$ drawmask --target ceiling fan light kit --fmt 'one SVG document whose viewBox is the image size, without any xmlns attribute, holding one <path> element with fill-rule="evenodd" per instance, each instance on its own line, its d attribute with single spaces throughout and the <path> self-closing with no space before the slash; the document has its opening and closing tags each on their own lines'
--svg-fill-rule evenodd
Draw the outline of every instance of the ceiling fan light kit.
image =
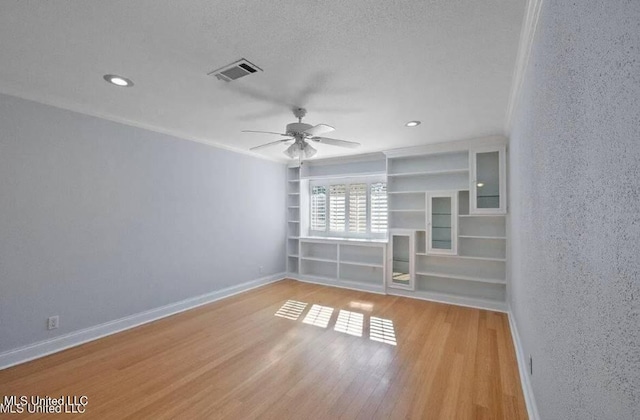
<svg viewBox="0 0 640 420">
<path fill-rule="evenodd" d="M 244 130 L 243 132 L 270 134 L 283 136 L 287 138 L 274 141 L 251 148 L 252 151 L 273 145 L 282 143 L 293 140 L 295 142 L 284 151 L 285 155 L 293 159 L 307 159 L 313 157 L 318 151 L 309 144 L 310 141 L 343 147 L 352 148 L 360 147 L 360 143 L 343 140 L 324 137 L 318 135 L 330 132 L 336 129 L 326 124 L 318 124 L 314 126 L 302 122 L 302 118 L 306 115 L 306 109 L 301 107 L 297 107 L 292 110 L 298 122 L 287 124 L 285 133 L 270 132 L 266 131 Z"/>
<path fill-rule="evenodd" d="M 307 159 L 313 157 L 318 151 L 310 145 L 306 143 L 302 143 L 296 142 L 287 148 L 284 152 L 284 154 L 293 159 L 301 159 L 299 158 Z"/>
</svg>

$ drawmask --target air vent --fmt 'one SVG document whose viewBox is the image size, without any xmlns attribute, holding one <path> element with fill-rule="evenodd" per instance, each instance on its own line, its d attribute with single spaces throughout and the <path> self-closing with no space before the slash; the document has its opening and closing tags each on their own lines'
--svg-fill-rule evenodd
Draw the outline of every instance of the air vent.
<svg viewBox="0 0 640 420">
<path fill-rule="evenodd" d="M 228 82 L 241 78 L 250 74 L 255 73 L 263 70 L 247 60 L 243 58 L 229 65 L 219 68 L 207 74 L 211 76 L 215 76 L 218 80 L 222 80 Z"/>
</svg>

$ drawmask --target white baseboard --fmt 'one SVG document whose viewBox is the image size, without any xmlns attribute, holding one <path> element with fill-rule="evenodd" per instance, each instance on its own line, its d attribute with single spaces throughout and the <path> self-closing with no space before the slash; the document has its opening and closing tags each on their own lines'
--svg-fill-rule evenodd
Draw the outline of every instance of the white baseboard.
<svg viewBox="0 0 640 420">
<path fill-rule="evenodd" d="M 508 315 L 509 323 L 516 354 L 520 377 L 521 381 L 521 385 L 524 396 L 529 418 L 531 420 L 538 420 L 540 419 L 528 371 L 528 359 L 525 354 L 524 351 L 512 312 L 509 307 Z"/>
<path fill-rule="evenodd" d="M 418 290 L 412 291 L 395 288 L 387 288 L 387 294 L 389 295 L 398 296 L 447 304 L 472 308 L 506 313 L 507 311 L 505 304 L 503 302 L 491 301 L 484 299 L 450 295 L 434 292 L 422 291 Z"/>
<path fill-rule="evenodd" d="M 198 296 L 115 320 L 46 340 L 4 352 L 0 354 L 0 370 L 54 353 L 119 332 L 206 304 L 286 278 L 285 272 L 272 275 Z"/>
</svg>

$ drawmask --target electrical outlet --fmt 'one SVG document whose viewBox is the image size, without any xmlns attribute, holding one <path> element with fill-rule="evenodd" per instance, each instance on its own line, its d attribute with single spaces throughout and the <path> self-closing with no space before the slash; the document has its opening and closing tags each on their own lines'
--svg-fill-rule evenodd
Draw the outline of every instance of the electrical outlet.
<svg viewBox="0 0 640 420">
<path fill-rule="evenodd" d="M 50 330 L 57 329 L 59 326 L 59 316 L 55 315 L 57 316 L 52 316 L 48 318 L 47 322 L 47 326 L 48 330 Z"/>
<path fill-rule="evenodd" d="M 258 267 L 258 272 L 259 274 L 263 274 L 264 268 L 262 265 Z"/>
<path fill-rule="evenodd" d="M 529 355 L 529 368 L 530 374 L 532 377 L 533 373 L 533 360 L 531 355 Z"/>
</svg>

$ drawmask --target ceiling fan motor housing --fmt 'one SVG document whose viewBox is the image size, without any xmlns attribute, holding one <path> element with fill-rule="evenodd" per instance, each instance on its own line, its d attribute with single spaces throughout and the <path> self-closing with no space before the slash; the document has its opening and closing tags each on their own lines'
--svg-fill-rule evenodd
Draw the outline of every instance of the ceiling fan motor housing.
<svg viewBox="0 0 640 420">
<path fill-rule="evenodd" d="M 294 122 L 296 123 L 291 123 L 287 125 L 286 130 L 286 134 L 290 134 L 291 135 L 304 132 L 305 131 L 313 127 L 312 125 L 304 123 L 298 122 Z"/>
</svg>

